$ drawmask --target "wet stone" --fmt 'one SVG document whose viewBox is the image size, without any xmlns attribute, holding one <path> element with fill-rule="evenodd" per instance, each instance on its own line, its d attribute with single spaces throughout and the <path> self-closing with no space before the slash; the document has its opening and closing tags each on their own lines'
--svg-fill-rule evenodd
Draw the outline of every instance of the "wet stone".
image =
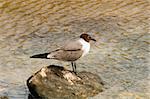
<svg viewBox="0 0 150 99">
<path fill-rule="evenodd" d="M 28 78 L 27 83 L 28 89 L 29 87 L 30 94 L 28 98 L 31 99 L 43 98 L 50 99 L 82 99 L 93 96 L 103 91 L 104 87 L 103 81 L 101 79 L 98 75 L 88 72 L 85 71 L 79 72 L 76 74 L 74 72 L 67 70 L 61 66 L 51 65 L 50 66 L 44 67 L 37 72 L 35 74 Z"/>
<path fill-rule="evenodd" d="M 0 96 L 0 99 L 10 99 L 6 96 Z"/>
</svg>

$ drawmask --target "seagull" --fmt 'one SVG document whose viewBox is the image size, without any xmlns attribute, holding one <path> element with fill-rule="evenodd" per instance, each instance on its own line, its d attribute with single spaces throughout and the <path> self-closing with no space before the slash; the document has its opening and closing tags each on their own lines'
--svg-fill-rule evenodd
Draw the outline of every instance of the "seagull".
<svg viewBox="0 0 150 99">
<path fill-rule="evenodd" d="M 40 58 L 49 59 L 53 59 L 63 61 L 71 62 L 72 68 L 74 73 L 76 73 L 76 65 L 75 61 L 84 56 L 89 52 L 90 48 L 90 43 L 88 42 L 92 41 L 90 40 L 97 41 L 88 34 L 84 33 L 82 34 L 81 34 L 79 39 L 72 41 L 70 41 L 66 43 L 61 47 L 55 50 L 48 53 L 38 54 L 32 56 L 29 58 Z"/>
</svg>

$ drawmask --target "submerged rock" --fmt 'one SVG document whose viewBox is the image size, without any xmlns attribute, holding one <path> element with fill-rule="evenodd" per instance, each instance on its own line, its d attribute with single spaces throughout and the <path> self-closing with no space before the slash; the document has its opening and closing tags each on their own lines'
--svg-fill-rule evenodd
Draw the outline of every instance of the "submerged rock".
<svg viewBox="0 0 150 99">
<path fill-rule="evenodd" d="M 103 83 L 101 79 L 98 75 L 93 74 L 89 72 L 83 71 L 76 74 L 74 72 L 67 70 L 62 67 L 53 65 L 51 65 L 47 67 L 44 67 L 33 75 L 27 80 L 27 85 L 31 94 L 29 95 L 29 99 L 35 99 L 40 98 L 53 99 L 51 98 L 60 99 L 64 99 L 62 98 L 69 99 L 76 99 L 80 98 L 80 99 L 95 95 L 103 91 Z"/>
<path fill-rule="evenodd" d="M 0 96 L 0 99 L 10 99 L 6 96 Z"/>
</svg>

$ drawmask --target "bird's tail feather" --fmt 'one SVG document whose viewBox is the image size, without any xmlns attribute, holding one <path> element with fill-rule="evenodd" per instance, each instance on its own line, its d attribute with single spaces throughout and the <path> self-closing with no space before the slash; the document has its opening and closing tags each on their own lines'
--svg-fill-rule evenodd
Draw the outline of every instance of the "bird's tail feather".
<svg viewBox="0 0 150 99">
<path fill-rule="evenodd" d="M 45 53 L 43 54 L 37 54 L 30 57 L 31 58 L 38 58 L 49 59 L 47 56 L 51 53 Z"/>
</svg>

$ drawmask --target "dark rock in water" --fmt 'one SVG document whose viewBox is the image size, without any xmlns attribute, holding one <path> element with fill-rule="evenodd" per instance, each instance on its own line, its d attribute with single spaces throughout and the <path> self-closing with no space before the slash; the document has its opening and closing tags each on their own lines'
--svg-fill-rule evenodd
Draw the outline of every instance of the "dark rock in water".
<svg viewBox="0 0 150 99">
<path fill-rule="evenodd" d="M 81 99 L 86 98 L 90 96 L 93 96 L 103 91 L 103 83 L 101 79 L 98 75 L 93 74 L 89 72 L 83 71 L 76 74 L 71 71 L 67 70 L 62 67 L 53 65 L 51 65 L 47 67 L 44 67 L 36 73 L 30 77 L 29 78 L 27 81 L 27 85 L 31 94 L 29 95 L 29 99 L 38 99 L 42 98 L 51 99 L 72 99 Z"/>
<path fill-rule="evenodd" d="M 0 99 L 10 99 L 6 96 L 0 96 Z"/>
</svg>

